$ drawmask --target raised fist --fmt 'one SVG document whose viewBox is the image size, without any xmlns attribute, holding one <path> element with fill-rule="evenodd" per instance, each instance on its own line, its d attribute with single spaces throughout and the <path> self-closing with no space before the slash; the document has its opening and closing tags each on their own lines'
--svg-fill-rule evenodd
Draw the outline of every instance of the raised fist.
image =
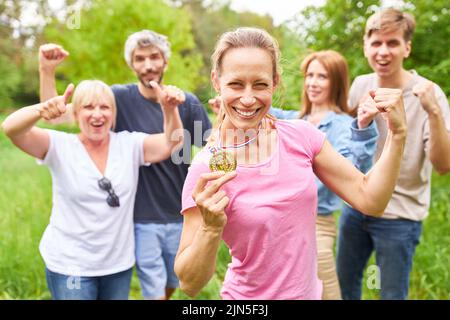
<svg viewBox="0 0 450 320">
<path fill-rule="evenodd" d="M 427 113 L 431 112 L 435 110 L 435 108 L 439 108 L 439 106 L 435 95 L 434 84 L 434 83 L 428 80 L 426 80 L 422 82 L 417 84 L 413 87 L 413 94 L 417 96 L 420 100 L 420 102 L 423 108 Z"/>
<path fill-rule="evenodd" d="M 376 90 L 370 91 L 370 95 L 375 102 L 375 106 L 382 115 L 386 121 L 387 125 L 391 132 L 395 134 L 400 133 L 405 134 L 407 129 L 406 124 L 406 117 L 404 107 L 402 94 L 403 94 L 402 90 L 398 89 L 386 88 L 379 88 Z"/>
<path fill-rule="evenodd" d="M 54 71 L 56 67 L 64 61 L 69 54 L 69 53 L 60 46 L 56 44 L 50 44 L 45 44 L 40 46 L 39 51 L 39 68 L 44 71 Z"/>
<path fill-rule="evenodd" d="M 377 108 L 376 109 L 376 104 L 372 97 L 370 95 L 366 95 L 360 102 L 358 106 L 357 112 L 357 116 L 358 128 L 361 129 L 368 127 L 371 122 L 374 118 L 379 112 Z"/>
</svg>

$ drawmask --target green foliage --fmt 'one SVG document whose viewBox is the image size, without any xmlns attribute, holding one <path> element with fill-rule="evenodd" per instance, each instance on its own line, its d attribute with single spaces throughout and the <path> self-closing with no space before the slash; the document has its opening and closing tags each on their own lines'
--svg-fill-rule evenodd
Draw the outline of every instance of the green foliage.
<svg viewBox="0 0 450 320">
<path fill-rule="evenodd" d="M 450 26 L 448 22 L 450 19 L 450 9 L 448 5 L 448 1 L 442 0 L 417 0 L 412 3 L 411 13 L 415 16 L 417 25 L 412 44 L 412 52 L 410 57 L 406 63 L 406 67 L 416 69 L 418 73 L 437 83 L 449 97 L 450 93 L 450 58 L 449 54 L 450 46 Z"/>
<path fill-rule="evenodd" d="M 3 111 L 28 104 L 33 104 L 39 101 L 38 99 L 36 91 L 39 81 L 39 77 L 37 69 L 37 63 L 35 55 L 23 49 L 18 56 L 13 57 L 0 53 L 0 111 Z M 19 62 L 14 61 L 19 59 Z"/>
<path fill-rule="evenodd" d="M 45 167 L 38 167 L 33 159 L 14 147 L 0 131 L 0 151 L 1 155 L 0 170 L 3 181 L 0 187 L 0 233 L 0 299 L 49 299 L 50 296 L 46 286 L 44 270 L 44 265 L 38 251 L 38 245 L 44 229 L 49 219 L 51 200 L 51 179 Z M 33 194 L 28 193 L 33 189 Z"/>
<path fill-rule="evenodd" d="M 345 56 L 348 62 L 350 71 L 352 78 L 360 74 L 371 72 L 363 55 L 363 42 L 364 28 L 366 19 L 378 9 L 380 1 L 376 0 L 362 1 L 340 0 L 331 1 L 329 0 L 323 6 L 319 7 L 311 6 L 304 9 L 299 15 L 296 20 L 296 27 L 297 33 L 303 36 L 307 47 L 314 51 L 331 49 L 339 52 Z"/>
<path fill-rule="evenodd" d="M 232 30 L 238 27 L 257 27 L 265 29 L 278 40 L 283 57 L 282 62 L 283 73 L 282 78 L 282 83 L 275 95 L 273 105 L 290 109 L 298 109 L 300 96 L 300 75 L 299 68 L 301 53 L 304 50 L 299 37 L 285 26 L 274 27 L 272 18 L 267 15 L 263 16 L 250 12 L 236 12 L 230 9 L 228 1 L 209 1 L 208 5 L 199 0 L 185 0 L 174 2 L 181 2 L 184 9 L 189 12 L 192 17 L 193 29 L 193 33 L 198 51 L 201 53 L 204 65 L 201 72 L 205 78 L 209 78 L 211 68 L 210 57 L 213 52 L 216 42 L 222 33 Z M 208 82 L 197 87 L 196 92 L 202 102 L 206 103 L 215 93 L 209 82 Z"/>
<path fill-rule="evenodd" d="M 300 65 L 306 53 L 306 49 L 299 36 L 285 26 L 279 26 L 279 34 L 278 39 L 282 56 L 281 60 L 282 74 L 282 81 L 280 86 L 274 96 L 273 105 L 285 109 L 299 110 L 300 107 L 301 95 L 303 85 L 303 81 L 300 70 Z"/>
<path fill-rule="evenodd" d="M 14 95 L 13 97 L 15 102 L 15 106 L 21 107 L 25 105 L 29 105 L 34 104 L 39 102 L 39 98 L 37 89 L 39 86 L 38 59 L 35 51 L 29 48 L 21 50 L 21 62 L 16 70 L 20 77 L 20 81 L 17 85 L 13 91 Z"/>
<path fill-rule="evenodd" d="M 192 32 L 194 37 L 197 50 L 202 55 L 203 67 L 200 71 L 202 76 L 206 79 L 209 79 L 211 70 L 210 58 L 214 50 L 214 47 L 220 35 L 239 26 L 257 26 L 262 27 L 270 32 L 274 30 L 272 19 L 267 16 L 261 16 L 252 12 L 239 13 L 230 9 L 229 4 L 218 1 L 212 1 L 207 5 L 198 0 L 182 0 L 181 7 L 192 16 Z M 197 85 L 197 89 L 195 92 L 199 97 L 202 102 L 206 103 L 210 98 L 216 95 L 211 86 L 210 81 L 205 82 Z"/>
<path fill-rule="evenodd" d="M 40 32 L 38 23 L 29 19 L 21 19 L 24 10 L 33 7 L 36 13 L 43 15 L 45 11 L 50 15 L 47 1 L 43 0 L 0 0 L 1 21 L 0 28 L 0 111 L 7 109 L 34 103 L 38 101 L 38 96 L 37 91 L 39 79 L 37 69 L 37 55 L 35 50 L 32 45 L 35 39 L 39 37 Z"/>
<path fill-rule="evenodd" d="M 4 55 L 0 55 L 0 75 L 1 73 L 0 82 L 0 110 L 10 109 L 13 105 L 13 94 L 21 79 L 20 74 L 16 72 L 16 66 L 12 60 L 8 57 Z"/>
<path fill-rule="evenodd" d="M 352 0 L 328 0 L 322 7 L 311 6 L 304 9 L 296 19 L 296 27 L 297 33 L 304 37 L 307 46 L 313 50 L 335 49 L 347 58 L 352 79 L 358 75 L 372 72 L 363 54 L 363 39 L 365 23 L 368 17 L 381 8 L 381 1 L 375 0 L 356 1 Z M 448 23 L 450 16 L 450 12 L 447 1 L 443 0 L 436 1 L 432 0 L 402 1 L 396 3 L 396 8 L 410 12 L 415 16 L 417 24 L 415 34 L 413 38 L 411 57 L 405 61 L 405 69 L 416 69 L 419 73 L 440 85 L 446 94 L 450 95 L 450 58 L 448 54 L 450 46 L 450 27 Z"/>
<path fill-rule="evenodd" d="M 179 86 L 185 90 L 191 91 L 206 80 L 198 74 L 202 64 L 200 55 L 195 52 L 195 44 L 191 32 L 190 15 L 180 9 L 171 7 L 161 0 L 148 1 L 118 0 L 116 1 L 96 1 L 81 10 L 79 28 L 70 29 L 66 24 L 55 20 L 44 29 L 46 41 L 62 44 L 71 54 L 59 70 L 59 76 L 63 81 L 59 81 L 58 87 L 61 91 L 67 84 L 67 78 L 76 83 L 84 79 L 100 79 L 109 84 L 117 83 L 136 82 L 136 77 L 125 62 L 123 54 L 125 41 L 130 34 L 147 28 L 168 36 L 171 43 L 172 53 L 169 63 L 169 68 L 165 75 L 165 82 Z"/>
<path fill-rule="evenodd" d="M 13 40 L 8 38 L 7 36 L 10 31 L 6 28 L 0 25 L 0 34 L 2 37 L 0 40 L 0 105 L 0 111 L 7 109 L 13 106 L 13 98 L 16 91 L 17 87 L 21 80 L 21 76 L 19 72 L 17 72 L 18 65 L 14 59 L 14 54 L 15 44 Z"/>
<path fill-rule="evenodd" d="M 210 57 L 218 36 L 224 32 L 239 26 L 255 26 L 264 28 L 278 39 L 283 56 L 283 84 L 275 96 L 274 105 L 297 109 L 299 104 L 302 81 L 299 70 L 301 60 L 309 50 L 333 49 L 342 53 L 349 62 L 351 77 L 371 71 L 363 55 L 362 44 L 364 25 L 367 18 L 381 6 L 381 0 L 329 0 L 321 7 L 308 7 L 300 12 L 295 20 L 288 25 L 294 28 L 294 32 L 285 26 L 274 27 L 271 17 L 248 12 L 235 12 L 230 7 L 230 2 L 225 0 L 156 0 L 152 1 L 114 0 L 84 1 L 85 5 L 80 17 L 80 29 L 70 29 L 70 20 L 74 15 L 73 11 L 69 12 L 66 21 L 57 20 L 47 1 L 14 0 L 8 1 L 0 0 L 0 11 L 4 12 L 5 22 L 0 28 L 0 109 L 37 101 L 38 84 L 36 58 L 38 45 L 44 42 L 57 42 L 63 44 L 72 54 L 58 71 L 58 89 L 63 90 L 69 81 L 77 82 L 89 78 L 99 78 L 110 84 L 136 81 L 136 77 L 123 60 L 123 47 L 128 34 L 146 28 L 161 32 L 169 37 L 174 52 L 165 79 L 166 83 L 172 83 L 197 94 L 204 103 L 215 94 L 209 83 Z M 412 1 L 396 2 L 396 6 L 411 12 L 415 15 L 417 22 L 411 57 L 405 61 L 405 68 L 414 68 L 421 74 L 438 83 L 446 94 L 450 95 L 450 59 L 448 52 L 450 38 L 449 11 L 445 0 L 418 0 Z M 37 14 L 50 23 L 43 30 L 34 23 L 29 27 L 20 21 L 21 10 L 32 4 L 36 6 Z M 13 25 L 18 23 L 20 32 L 19 37 L 12 37 Z M 67 13 L 68 5 L 81 2 L 77 0 L 65 0 L 66 6 L 62 11 Z"/>
</svg>

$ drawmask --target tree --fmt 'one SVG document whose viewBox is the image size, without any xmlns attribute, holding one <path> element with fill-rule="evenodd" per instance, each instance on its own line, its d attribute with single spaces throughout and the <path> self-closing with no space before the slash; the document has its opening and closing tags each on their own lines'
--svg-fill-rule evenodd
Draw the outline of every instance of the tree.
<svg viewBox="0 0 450 320">
<path fill-rule="evenodd" d="M 202 56 L 204 66 L 201 71 L 204 78 L 209 78 L 211 70 L 211 65 L 210 58 L 214 50 L 215 44 L 221 34 L 227 31 L 240 27 L 249 26 L 263 28 L 278 40 L 280 48 L 283 53 L 282 65 L 284 71 L 282 77 L 282 85 L 275 95 L 274 100 L 274 105 L 281 107 L 285 107 L 297 109 L 299 104 L 300 87 L 299 58 L 301 56 L 302 46 L 298 36 L 287 28 L 283 26 L 275 27 L 273 23 L 273 19 L 267 15 L 261 15 L 251 12 L 236 12 L 230 8 L 230 1 L 215 0 L 206 2 L 202 0 L 180 0 L 171 2 L 178 5 L 190 13 L 193 23 L 193 32 L 196 45 Z M 210 98 L 215 95 L 214 91 L 209 82 L 197 88 L 196 92 L 202 101 L 206 102 Z"/>
<path fill-rule="evenodd" d="M 66 23 L 54 20 L 44 30 L 46 41 L 59 43 L 69 51 L 70 55 L 59 71 L 59 79 L 58 87 L 61 91 L 69 80 L 76 83 L 85 79 L 100 79 L 109 84 L 129 82 L 135 82 L 136 78 L 124 60 L 124 45 L 127 38 L 130 34 L 143 29 L 149 29 L 168 36 L 172 51 L 168 70 L 165 75 L 164 81 L 178 86 L 189 91 L 193 90 L 201 83 L 207 81 L 199 73 L 202 63 L 200 55 L 195 51 L 195 44 L 191 32 L 191 23 L 189 14 L 178 8 L 171 7 L 161 0 L 147 1 L 121 0 L 112 1 L 97 1 L 89 3 L 80 10 L 70 13 L 79 17 L 79 25 L 74 24 L 72 28 Z"/>
<path fill-rule="evenodd" d="M 9 31 L 4 27 L 0 27 L 0 32 L 1 36 L 0 41 L 0 75 L 1 73 L 0 82 L 0 111 L 6 109 L 13 107 L 13 96 L 16 91 L 16 87 L 17 87 L 21 80 L 20 74 L 17 70 L 17 65 L 14 60 L 15 56 L 14 54 L 14 50 L 17 49 L 16 43 L 8 37 Z"/>
<path fill-rule="evenodd" d="M 307 47 L 314 51 L 332 49 L 339 52 L 345 56 L 348 62 L 350 71 L 352 77 L 371 71 L 363 54 L 363 40 L 365 21 L 371 15 L 380 8 L 380 1 L 376 0 L 357 1 L 347 0 L 327 0 L 323 6 L 318 7 L 314 6 L 310 6 L 301 11 L 295 22 L 297 32 L 304 40 Z"/>
<path fill-rule="evenodd" d="M 41 32 L 47 18 L 54 16 L 55 13 L 51 10 L 46 0 L 0 0 L 0 110 L 23 105 L 35 103 L 39 100 L 38 93 L 38 87 L 39 81 L 37 68 L 36 39 L 40 38 Z"/>
<path fill-rule="evenodd" d="M 295 22 L 297 32 L 304 40 L 309 49 L 316 50 L 335 49 L 347 58 L 352 78 L 360 74 L 372 72 L 363 55 L 363 39 L 365 23 L 368 17 L 382 8 L 382 1 L 374 0 L 359 1 L 349 0 L 328 0 L 323 6 L 319 7 L 310 6 L 302 10 Z M 450 12 L 447 1 L 443 0 L 419 0 L 411 1 L 396 2 L 396 8 L 412 13 L 416 19 L 417 24 L 415 34 L 413 38 L 411 55 L 405 62 L 405 69 L 415 69 L 421 74 L 439 84 L 448 96 L 450 92 L 450 58 L 448 54 L 450 46 L 450 27 L 448 23 Z"/>
<path fill-rule="evenodd" d="M 284 26 L 279 26 L 279 34 L 277 38 L 279 42 L 282 55 L 281 63 L 282 69 L 282 83 L 274 98 L 273 105 L 287 109 L 299 110 L 300 106 L 302 87 L 302 78 L 300 68 L 300 64 L 306 53 L 306 48 L 298 35 L 288 28 Z"/>
<path fill-rule="evenodd" d="M 408 6 L 412 14 L 415 15 L 417 25 L 412 44 L 412 52 L 410 57 L 406 63 L 406 67 L 416 69 L 422 75 L 439 84 L 448 97 L 450 94 L 450 58 L 449 54 L 450 46 L 450 26 L 448 22 L 450 19 L 450 9 L 447 1 L 441 0 L 418 0 L 416 1 L 411 1 Z"/>
</svg>

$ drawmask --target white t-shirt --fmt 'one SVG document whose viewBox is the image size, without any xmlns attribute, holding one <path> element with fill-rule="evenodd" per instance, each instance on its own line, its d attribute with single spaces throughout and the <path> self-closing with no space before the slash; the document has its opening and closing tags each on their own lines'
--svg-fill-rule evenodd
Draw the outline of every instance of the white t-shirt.
<svg viewBox="0 0 450 320">
<path fill-rule="evenodd" d="M 100 189 L 97 181 L 103 177 L 88 154 L 84 146 L 76 135 L 47 129 L 50 137 L 50 145 L 44 160 L 38 160 L 39 164 L 47 165 L 51 171 L 53 192 L 53 206 L 49 224 L 46 229 L 40 243 L 40 251 L 48 269 L 61 274 L 79 276 L 101 276 L 117 273 L 131 268 L 135 264 L 134 245 L 133 211 L 139 171 L 139 166 L 145 165 L 143 144 L 146 134 L 126 131 L 118 133 L 110 132 L 110 143 L 106 169 L 104 176 L 110 180 L 115 193 L 120 199 L 120 207 L 110 207 L 107 203 L 108 192 Z"/>
<path fill-rule="evenodd" d="M 417 74 L 414 70 L 410 70 L 413 78 L 403 90 L 403 99 L 407 121 L 407 136 L 398 179 L 391 199 L 386 208 L 382 217 L 388 219 L 396 219 L 401 218 L 416 221 L 422 221 L 428 216 L 431 197 L 431 186 L 432 164 L 428 157 L 430 146 L 430 133 L 428 115 L 420 103 L 420 99 L 413 94 L 413 88 L 416 84 L 423 83 L 426 79 Z M 377 77 L 375 73 L 359 76 L 352 83 L 349 96 L 351 107 L 357 106 L 359 102 L 369 91 L 378 88 Z M 448 133 L 450 133 L 450 111 L 447 97 L 440 87 L 435 84 L 434 89 L 437 101 L 441 109 L 443 119 Z M 379 137 L 375 157 L 377 161 L 383 150 L 388 130 L 386 123 L 382 116 L 378 114 L 375 119 L 379 132 Z"/>
</svg>

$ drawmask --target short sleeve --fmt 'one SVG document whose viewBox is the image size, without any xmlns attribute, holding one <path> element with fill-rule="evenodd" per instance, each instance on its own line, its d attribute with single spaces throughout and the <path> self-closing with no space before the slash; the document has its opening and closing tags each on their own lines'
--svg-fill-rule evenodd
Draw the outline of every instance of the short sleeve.
<svg viewBox="0 0 450 320">
<path fill-rule="evenodd" d="M 357 108 L 361 100 L 368 94 L 371 89 L 376 89 L 377 86 L 374 82 L 375 79 L 373 74 L 369 74 L 367 75 L 357 76 L 352 83 L 349 92 L 349 97 L 348 104 L 351 111 Z"/>
<path fill-rule="evenodd" d="M 149 135 L 141 132 L 132 132 L 131 136 L 133 140 L 134 152 L 133 152 L 136 156 L 136 158 L 139 164 L 139 166 L 148 166 L 152 163 L 148 162 L 145 162 L 144 153 L 144 145 L 145 139 Z"/>
<path fill-rule="evenodd" d="M 115 84 L 111 86 L 111 90 L 112 90 L 115 96 L 115 98 L 120 98 L 124 97 L 124 96 L 128 91 L 126 86 L 125 85 L 121 85 Z"/>
<path fill-rule="evenodd" d="M 202 150 L 197 155 L 194 159 L 191 166 L 189 167 L 187 176 L 185 180 L 182 192 L 182 204 L 181 215 L 187 210 L 191 208 L 196 207 L 196 204 L 192 197 L 192 193 L 195 187 L 200 176 L 201 175 L 210 171 L 208 166 L 205 161 L 205 153 L 208 151 Z"/>
<path fill-rule="evenodd" d="M 47 129 L 43 129 L 48 133 L 49 137 L 49 148 L 43 160 L 36 158 L 37 165 L 44 165 L 50 167 L 54 167 L 58 165 L 59 161 L 58 150 L 58 146 L 61 146 L 67 134 L 63 132 L 59 132 L 55 130 Z"/>
<path fill-rule="evenodd" d="M 360 77 L 356 77 L 354 81 L 352 83 L 349 92 L 349 99 L 348 104 L 351 110 L 357 107 L 358 103 L 359 89 L 360 89 L 358 84 L 359 78 Z"/>
<path fill-rule="evenodd" d="M 313 158 L 319 154 L 322 148 L 325 141 L 325 134 L 322 132 L 320 130 L 310 123 L 306 121 L 302 121 L 304 126 L 303 130 L 304 130 L 308 141 L 309 141 L 310 148 L 312 153 L 312 158 Z"/>
</svg>

